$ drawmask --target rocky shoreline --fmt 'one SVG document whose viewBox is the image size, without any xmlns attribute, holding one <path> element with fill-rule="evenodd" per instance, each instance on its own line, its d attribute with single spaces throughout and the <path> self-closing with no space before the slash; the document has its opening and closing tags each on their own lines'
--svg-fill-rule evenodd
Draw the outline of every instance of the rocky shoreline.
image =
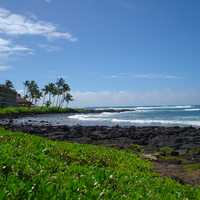
<svg viewBox="0 0 200 200">
<path fill-rule="evenodd" d="M 1 120 L 0 125 L 7 129 L 15 131 L 20 131 L 45 137 L 55 140 L 65 140 L 79 143 L 101 145 L 134 151 L 139 154 L 141 150 L 144 151 L 143 156 L 153 161 L 155 165 L 155 168 L 160 174 L 168 176 L 174 177 L 181 182 L 193 184 L 200 184 L 200 169 L 199 174 L 191 175 L 194 171 L 190 173 L 186 171 L 183 171 L 185 166 L 198 165 L 200 166 L 200 128 L 188 127 L 159 127 L 161 126 L 137 127 L 133 126 L 127 127 L 113 126 L 115 127 L 99 126 L 66 126 L 61 125 L 53 126 L 42 120 L 38 125 L 33 125 L 30 120 L 28 124 L 15 124 L 12 119 Z"/>
<path fill-rule="evenodd" d="M 139 127 L 133 126 L 127 127 L 113 126 L 115 127 L 99 126 L 82 126 L 78 125 L 74 126 L 61 125 L 53 126 L 42 120 L 39 125 L 35 125 L 31 124 L 31 120 L 27 123 L 14 124 L 12 119 L 9 120 L 1 120 L 0 124 L 6 128 L 16 131 L 21 131 L 33 134 L 37 134 L 43 136 L 45 136 L 51 139 L 64 140 L 76 141 L 81 143 L 100 144 L 111 146 L 115 145 L 120 148 L 126 148 L 133 144 L 137 144 L 145 147 L 151 149 L 155 149 L 163 147 L 170 147 L 180 153 L 192 148 L 196 148 L 200 147 L 200 128 L 188 127 L 165 127 L 157 126 Z"/>
</svg>

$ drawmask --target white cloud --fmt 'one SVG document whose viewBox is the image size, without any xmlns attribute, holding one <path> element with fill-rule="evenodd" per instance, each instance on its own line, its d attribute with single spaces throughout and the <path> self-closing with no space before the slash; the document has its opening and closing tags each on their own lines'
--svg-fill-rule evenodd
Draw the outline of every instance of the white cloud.
<svg viewBox="0 0 200 200">
<path fill-rule="evenodd" d="M 129 78 L 136 79 L 182 79 L 183 77 L 175 75 L 158 74 L 134 74 L 122 73 L 124 74 L 120 74 L 112 75 L 104 76 L 104 78 L 113 79 Z"/>
<path fill-rule="evenodd" d="M 175 104 L 179 105 L 190 104 L 198 104 L 200 100 L 200 92 L 196 90 L 184 91 L 180 91 L 168 89 L 162 89 L 164 90 L 145 91 L 141 92 L 121 91 L 116 92 L 108 91 L 100 91 L 96 92 L 88 91 L 84 92 L 80 91 L 74 91 L 73 93 L 75 100 L 72 104 L 74 106 L 82 107 L 93 106 L 126 106 L 131 105 L 129 106 L 138 105 L 171 105 Z"/>
<path fill-rule="evenodd" d="M 56 26 L 54 24 L 47 22 L 38 20 L 31 17 L 21 15 L 13 13 L 10 11 L 6 9 L 0 8 L 0 33 L 4 33 L 4 34 L 17 36 L 24 35 L 34 35 L 41 36 L 45 37 L 49 39 L 57 39 L 55 38 L 65 39 L 69 41 L 73 42 L 77 41 L 77 38 L 75 38 L 68 32 L 64 32 L 58 31 Z"/>
<path fill-rule="evenodd" d="M 0 57 L 1 63 L 4 63 L 4 61 L 8 60 L 9 57 L 15 55 L 21 55 L 32 54 L 33 52 L 33 50 L 27 47 L 13 43 L 11 40 L 7 40 L 2 38 L 0 38 Z M 6 64 L 0 64 L 0 72 L 6 71 L 10 69 L 11 67 Z"/>
<path fill-rule="evenodd" d="M 12 67 L 4 65 L 0 65 L 0 72 L 6 71 L 10 69 Z"/>
<path fill-rule="evenodd" d="M 5 40 L 7 39 L 0 38 L 0 51 L 1 57 L 4 56 L 9 56 L 15 54 L 25 54 L 29 53 L 28 54 L 32 53 L 32 49 L 31 49 L 27 47 L 15 44 L 10 40 Z"/>
</svg>

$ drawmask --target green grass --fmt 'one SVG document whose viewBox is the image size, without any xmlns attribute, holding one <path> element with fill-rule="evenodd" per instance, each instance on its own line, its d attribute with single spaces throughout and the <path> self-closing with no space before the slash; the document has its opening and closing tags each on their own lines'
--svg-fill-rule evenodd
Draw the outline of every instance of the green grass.
<svg viewBox="0 0 200 200">
<path fill-rule="evenodd" d="M 141 199 L 148 200 L 179 200 L 200 199 L 200 188 L 180 184 L 169 178 L 162 178 L 152 172 L 150 163 L 139 158 L 135 155 L 129 152 L 108 148 L 98 146 L 75 144 L 67 142 L 57 142 L 48 140 L 48 139 L 21 133 L 14 133 L 0 128 L 0 199 L 9 199 L 18 200 L 26 199 L 57 200 L 72 199 L 76 200 L 80 199 L 91 200 L 101 199 L 114 200 L 122 199 L 127 200 L 137 200 Z"/>
<path fill-rule="evenodd" d="M 200 163 L 194 163 L 192 164 L 188 164 L 184 165 L 184 169 L 185 169 L 190 172 L 193 171 L 200 170 Z"/>
<path fill-rule="evenodd" d="M 43 106 L 45 107 L 34 106 L 36 107 L 9 107 L 1 108 L 0 106 L 0 116 L 16 114 L 23 114 L 34 113 L 32 114 L 37 113 L 35 114 L 40 113 L 60 113 L 77 112 L 83 112 L 86 110 L 82 109 L 78 109 L 66 108 L 62 108 L 58 109 L 57 107 L 50 107 L 50 108 Z"/>
<path fill-rule="evenodd" d="M 171 155 L 171 153 L 172 153 L 174 149 L 170 147 L 166 147 L 168 146 L 164 147 L 161 147 L 159 150 L 160 154 L 167 156 Z"/>
</svg>

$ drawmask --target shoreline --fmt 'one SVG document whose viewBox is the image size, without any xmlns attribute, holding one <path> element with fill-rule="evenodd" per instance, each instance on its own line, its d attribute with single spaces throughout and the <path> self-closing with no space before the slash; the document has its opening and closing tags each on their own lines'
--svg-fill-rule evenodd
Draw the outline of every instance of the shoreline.
<svg viewBox="0 0 200 200">
<path fill-rule="evenodd" d="M 200 128 L 195 127 L 191 126 L 131 126 L 123 126 L 115 125 L 117 126 L 87 125 L 71 125 L 73 126 L 65 125 L 52 125 L 46 121 L 41 121 L 37 124 L 33 123 L 35 121 L 29 120 L 29 122 L 21 123 L 16 124 L 12 118 L 6 118 L 0 120 L 0 126 L 5 127 L 3 128 L 19 131 L 38 134 L 42 136 L 48 136 L 52 139 L 54 139 L 51 134 L 55 134 L 55 139 L 62 140 L 74 140 L 79 139 L 85 143 L 87 143 L 83 141 L 86 140 L 90 143 L 96 143 L 96 141 L 100 141 L 109 140 L 107 143 L 113 145 L 112 139 L 121 138 L 125 138 L 129 139 L 125 142 L 121 141 L 115 144 L 120 148 L 126 147 L 130 144 L 136 144 L 144 146 L 160 148 L 158 147 L 169 146 L 175 149 L 183 149 L 200 147 Z M 59 136 L 56 137 L 57 132 L 60 132 Z"/>
<path fill-rule="evenodd" d="M 51 114 L 100 114 L 105 112 L 109 113 L 113 113 L 128 112 L 132 111 L 134 112 L 136 110 L 128 109 L 121 109 L 117 110 L 113 109 L 104 109 L 100 110 L 90 109 L 71 109 L 71 108 L 66 111 L 61 110 L 59 111 L 38 111 L 34 112 L 32 111 L 24 112 L 18 111 L 11 113 L 13 112 L 5 113 L 0 113 L 0 119 L 9 119 L 20 118 L 32 116 L 31 117 L 38 115 Z"/>
</svg>

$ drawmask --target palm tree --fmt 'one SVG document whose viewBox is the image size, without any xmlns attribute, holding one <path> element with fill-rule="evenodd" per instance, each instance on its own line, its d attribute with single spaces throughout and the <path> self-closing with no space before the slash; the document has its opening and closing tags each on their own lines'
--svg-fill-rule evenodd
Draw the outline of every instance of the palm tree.
<svg viewBox="0 0 200 200">
<path fill-rule="evenodd" d="M 36 105 L 38 101 L 38 99 L 39 101 L 42 96 L 42 92 L 38 89 L 40 88 L 34 88 L 34 104 Z"/>
<path fill-rule="evenodd" d="M 45 85 L 42 91 L 43 91 L 43 95 L 44 99 L 43 100 L 43 105 L 44 103 L 47 104 L 45 105 L 49 107 L 50 106 L 54 104 L 54 99 L 52 102 L 52 97 L 55 97 L 57 93 L 56 91 L 56 87 L 54 83 L 50 83 L 46 85 Z M 47 94 L 48 95 L 48 99 L 46 103 L 45 102 L 45 97 L 46 99 Z"/>
<path fill-rule="evenodd" d="M 59 79 L 56 85 L 57 85 L 58 91 L 58 105 L 57 103 L 58 108 L 61 108 L 63 106 L 64 102 L 67 102 L 67 105 L 71 100 L 72 102 L 73 98 L 71 94 L 69 93 L 71 90 L 70 86 L 67 84 L 65 80 L 61 78 L 62 79 Z"/>
<path fill-rule="evenodd" d="M 72 95 L 69 93 L 67 93 L 64 99 L 67 104 L 68 107 L 69 102 L 74 100 Z"/>
<path fill-rule="evenodd" d="M 26 80 L 28 81 L 26 81 L 23 83 L 24 87 L 24 98 L 27 99 L 28 97 L 28 88 L 30 84 L 30 81 Z"/>
<path fill-rule="evenodd" d="M 39 87 L 35 81 L 34 80 L 30 81 L 25 81 L 24 84 L 24 97 L 29 101 L 32 103 L 37 104 L 39 99 L 43 96 L 42 105 L 46 105 L 48 107 L 52 106 L 50 105 L 54 105 L 59 108 L 58 109 L 62 107 L 65 101 L 68 105 L 69 103 L 69 102 L 73 100 L 73 98 L 71 94 L 69 93 L 71 90 L 70 86 L 69 86 L 63 78 L 59 78 L 56 83 L 54 83 L 52 82 L 44 86 L 44 88 L 40 91 Z M 56 104 L 55 102 L 56 100 Z"/>
<path fill-rule="evenodd" d="M 54 83 L 49 83 L 48 87 L 49 91 L 49 101 L 51 104 L 52 105 L 53 104 L 52 99 L 52 97 L 54 97 L 56 93 L 55 90 L 56 92 L 55 85 Z"/>
<path fill-rule="evenodd" d="M 42 106 L 45 104 L 46 97 L 48 93 L 49 89 L 48 91 L 48 85 L 45 85 L 43 89 L 42 90 L 43 97 Z"/>
<path fill-rule="evenodd" d="M 27 99 L 33 104 L 34 103 L 35 105 L 42 96 L 42 93 L 39 88 L 39 87 L 35 81 L 33 80 L 31 81 L 25 81 L 24 84 L 24 92 L 25 90 L 24 95 L 25 93 L 24 97 Z"/>
<path fill-rule="evenodd" d="M 59 106 L 60 109 L 62 107 L 64 102 L 67 101 L 68 103 L 67 104 L 70 102 L 68 101 L 71 97 L 72 99 L 72 95 L 69 93 L 71 89 L 70 90 L 70 86 L 66 83 L 63 84 L 61 100 Z"/>
<path fill-rule="evenodd" d="M 56 84 L 53 83 L 53 85 L 51 85 L 51 91 L 53 99 L 52 104 L 54 107 L 55 105 L 56 97 L 59 93 L 58 88 L 57 89 Z"/>
<path fill-rule="evenodd" d="M 61 96 L 63 93 L 63 87 L 65 83 L 65 80 L 63 78 L 59 78 L 61 79 L 58 79 L 56 83 L 55 82 L 57 92 L 57 96 L 56 107 L 60 107 Z"/>
<path fill-rule="evenodd" d="M 12 81 L 8 80 L 6 80 L 4 85 L 5 85 L 6 88 L 14 90 L 12 89 L 14 89 L 14 85 L 13 85 Z"/>
</svg>

